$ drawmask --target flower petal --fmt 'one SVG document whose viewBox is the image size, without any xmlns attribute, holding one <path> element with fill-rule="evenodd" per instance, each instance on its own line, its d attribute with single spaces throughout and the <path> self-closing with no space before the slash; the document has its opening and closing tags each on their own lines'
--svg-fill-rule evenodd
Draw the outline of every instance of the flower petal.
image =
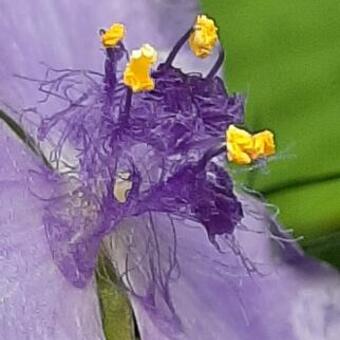
<svg viewBox="0 0 340 340">
<path fill-rule="evenodd" d="M 122 276 L 131 292 L 137 319 L 143 339 L 196 339 L 200 340 L 221 339 L 249 340 L 253 339 L 270 340 L 274 339 L 311 340 L 335 340 L 340 330 L 340 276 L 335 270 L 304 257 L 291 241 L 278 231 L 272 219 L 265 211 L 263 204 L 250 198 L 242 198 L 243 208 L 246 216 L 232 238 L 219 240 L 220 251 L 208 241 L 202 226 L 189 224 L 184 221 L 176 221 L 165 215 L 156 214 L 145 218 L 144 225 L 137 219 L 127 221 L 116 236 L 113 257 L 117 262 Z"/>
<path fill-rule="evenodd" d="M 121 0 L 112 1 L 108 0 L 97 1 L 75 0 L 71 2 L 64 0 L 51 0 L 47 2 L 43 0 L 18 0 L 14 1 L 3 1 L 0 5 L 0 42 L 2 49 L 0 56 L 0 102 L 16 109 L 34 105 L 43 95 L 38 93 L 38 83 L 13 77 L 14 74 L 42 80 L 45 76 L 46 66 L 39 64 L 42 62 L 52 67 L 63 69 L 67 68 L 88 69 L 99 71 L 103 68 L 104 57 L 100 50 L 99 28 L 108 27 L 114 22 L 123 22 L 127 27 L 127 35 L 126 42 L 129 49 L 135 48 L 145 42 L 149 42 L 160 51 L 167 51 L 188 28 L 193 22 L 197 6 L 195 0 L 160 1 L 156 0 L 135 0 L 128 2 Z"/>
<path fill-rule="evenodd" d="M 0 122 L 0 159 L 1 163 L 0 172 L 0 266 L 1 270 L 0 283 L 0 338 L 9 340 L 20 339 L 104 339 L 102 330 L 95 284 L 93 280 L 85 289 L 78 289 L 67 282 L 53 261 L 49 247 L 45 237 L 44 227 L 42 222 L 43 208 L 44 201 L 35 195 L 43 196 L 54 191 L 53 185 L 41 176 L 33 175 L 37 172 L 43 172 L 40 163 L 22 143 L 18 141 L 4 124 Z"/>
</svg>

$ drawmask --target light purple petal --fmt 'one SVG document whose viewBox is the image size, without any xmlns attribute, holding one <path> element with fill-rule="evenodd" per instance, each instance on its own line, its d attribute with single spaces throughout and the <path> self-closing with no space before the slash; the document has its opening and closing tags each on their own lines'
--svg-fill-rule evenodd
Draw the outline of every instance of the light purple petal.
<svg viewBox="0 0 340 340">
<path fill-rule="evenodd" d="M 99 40 L 99 28 L 108 27 L 114 22 L 120 21 L 127 25 L 126 45 L 129 49 L 138 48 L 142 43 L 147 42 L 151 43 L 161 52 L 167 51 L 188 28 L 193 23 L 193 17 L 197 10 L 196 0 L 178 0 L 174 1 L 166 0 L 134 0 L 127 2 L 123 0 L 102 0 L 98 1 L 78 0 L 71 1 L 65 0 L 5 0 L 0 3 L 0 43 L 2 47 L 0 55 L 0 107 L 7 105 L 18 110 L 22 108 L 34 106 L 38 99 L 42 99 L 42 94 L 37 92 L 38 84 L 13 77 L 14 74 L 39 79 L 43 79 L 47 67 L 38 63 L 44 63 L 52 67 L 62 69 L 68 68 L 87 69 L 98 71 L 103 69 L 104 57 Z M 51 113 L 56 107 L 49 105 L 46 114 Z"/>
<path fill-rule="evenodd" d="M 15 136 L 1 122 L 0 132 L 0 244 L 0 338 L 8 340 L 27 339 L 79 340 L 98 339 L 104 339 L 101 323 L 95 285 L 93 280 L 86 288 L 81 290 L 74 287 L 66 281 L 53 261 L 46 239 L 42 219 L 43 201 L 35 195 L 45 196 L 53 191 L 54 187 L 40 176 L 35 175 L 35 171 L 40 171 L 39 162 Z"/>
<path fill-rule="evenodd" d="M 246 215 L 233 240 L 219 239 L 220 252 L 209 242 L 201 226 L 174 220 L 165 215 L 145 216 L 144 222 L 138 219 L 127 221 L 116 236 L 112 247 L 113 257 L 120 265 L 120 272 L 132 296 L 143 340 L 153 339 L 242 340 L 260 339 L 265 340 L 279 339 L 302 340 L 336 340 L 340 331 L 340 276 L 335 270 L 307 258 L 287 240 L 280 242 L 281 235 L 273 221 L 265 211 L 262 203 L 249 198 L 243 198 L 242 203 Z"/>
</svg>

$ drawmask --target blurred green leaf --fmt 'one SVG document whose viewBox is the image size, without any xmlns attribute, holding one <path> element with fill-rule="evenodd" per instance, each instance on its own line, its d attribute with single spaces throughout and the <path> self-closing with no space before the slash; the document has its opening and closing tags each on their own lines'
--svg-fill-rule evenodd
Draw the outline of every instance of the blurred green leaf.
<svg viewBox="0 0 340 340">
<path fill-rule="evenodd" d="M 272 129 L 276 133 L 279 152 L 275 161 L 271 162 L 268 174 L 258 173 L 251 179 L 255 189 L 269 193 L 265 196 L 280 208 L 282 221 L 286 226 L 295 230 L 296 235 L 305 235 L 303 245 L 312 253 L 336 264 L 340 264 L 340 255 L 336 250 L 339 245 L 339 237 L 326 237 L 340 232 L 340 175 L 340 125 L 340 20 L 340 2 L 336 0 L 312 0 L 260 1 L 240 0 L 234 1 L 202 0 L 204 10 L 216 19 L 220 29 L 220 35 L 227 53 L 226 70 L 227 83 L 230 90 L 247 93 L 247 126 L 254 130 L 266 128 Z M 318 239 L 328 243 L 322 246 Z"/>
</svg>

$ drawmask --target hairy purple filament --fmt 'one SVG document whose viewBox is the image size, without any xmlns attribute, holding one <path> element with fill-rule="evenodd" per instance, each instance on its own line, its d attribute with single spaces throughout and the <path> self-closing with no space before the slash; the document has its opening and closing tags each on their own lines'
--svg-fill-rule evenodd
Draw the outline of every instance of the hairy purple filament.
<svg viewBox="0 0 340 340">
<path fill-rule="evenodd" d="M 153 213 L 165 214 L 170 219 L 195 222 L 204 226 L 210 239 L 214 241 L 216 235 L 230 235 L 243 216 L 241 206 L 233 192 L 233 185 L 229 176 L 217 158 L 225 150 L 221 143 L 228 125 L 242 123 L 244 102 L 241 96 L 228 94 L 221 78 L 215 76 L 225 56 L 222 50 L 215 65 L 206 78 L 199 74 L 187 74 L 171 65 L 177 53 L 190 35 L 191 28 L 176 45 L 165 63 L 160 65 L 152 74 L 156 87 L 150 92 L 133 94 L 122 82 L 122 62 L 127 53 L 122 43 L 106 50 L 105 75 L 89 71 L 55 70 L 49 69 L 46 80 L 41 82 L 40 90 L 47 94 L 46 100 L 53 97 L 68 103 L 66 108 L 44 119 L 40 125 L 38 136 L 40 140 L 52 139 L 56 142 L 51 158 L 57 169 L 65 171 L 71 180 L 66 191 L 49 200 L 45 216 L 46 234 L 55 260 L 65 277 L 76 286 L 83 288 L 93 273 L 99 246 L 104 236 L 115 230 L 126 218 L 146 216 L 151 227 Z M 112 193 L 121 173 L 128 173 L 132 185 L 124 203 L 118 201 Z M 75 153 L 70 165 L 61 157 L 62 149 L 71 146 Z M 164 288 L 170 272 L 162 280 Z M 51 73 L 57 76 L 51 79 Z"/>
</svg>

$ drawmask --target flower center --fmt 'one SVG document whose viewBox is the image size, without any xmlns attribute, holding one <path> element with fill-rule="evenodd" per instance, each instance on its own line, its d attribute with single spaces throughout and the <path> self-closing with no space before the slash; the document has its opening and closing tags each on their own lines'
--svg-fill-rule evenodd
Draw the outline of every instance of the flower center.
<svg viewBox="0 0 340 340">
<path fill-rule="evenodd" d="M 49 70 L 50 79 L 44 81 L 41 86 L 57 99 L 67 102 L 66 108 L 42 120 L 38 135 L 42 141 L 48 138 L 56 141 L 52 156 L 57 170 L 63 162 L 61 150 L 67 146 L 75 151 L 71 164 L 66 166 L 67 177 L 75 179 L 68 193 L 49 203 L 45 218 L 48 241 L 57 264 L 66 277 L 76 286 L 84 286 L 91 276 L 96 262 L 96 254 L 102 238 L 113 231 L 127 218 L 149 215 L 153 213 L 167 214 L 171 217 L 200 223 L 212 241 L 219 235 L 230 235 L 243 216 L 241 206 L 234 194 L 232 182 L 223 165 L 225 148 L 224 135 L 230 125 L 243 123 L 243 113 L 244 101 L 242 96 L 228 93 L 221 78 L 215 76 L 223 62 L 224 54 L 222 48 L 216 62 L 206 77 L 199 74 L 187 74 L 172 65 L 182 46 L 189 41 L 194 54 L 201 58 L 209 55 L 216 43 L 216 31 L 207 17 L 199 18 L 195 25 L 177 42 L 164 63 L 160 63 L 155 70 L 150 70 L 156 61 L 157 51 L 147 43 L 129 57 L 122 40 L 126 29 L 120 24 L 115 24 L 107 31 L 101 30 L 101 39 L 106 52 L 104 76 L 92 71 Z M 75 204 L 75 195 L 81 191 L 80 206 L 88 202 L 95 208 L 94 213 L 84 216 L 81 209 L 66 210 Z"/>
</svg>

